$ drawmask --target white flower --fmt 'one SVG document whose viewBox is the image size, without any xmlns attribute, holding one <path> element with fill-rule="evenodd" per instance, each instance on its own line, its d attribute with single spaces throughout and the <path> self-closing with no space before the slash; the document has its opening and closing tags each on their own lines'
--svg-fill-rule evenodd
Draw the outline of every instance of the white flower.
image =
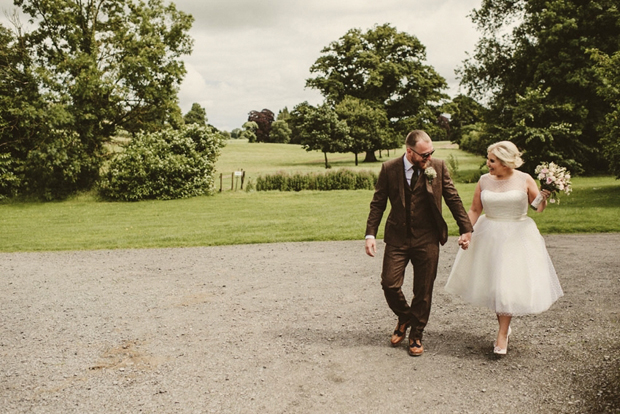
<svg viewBox="0 0 620 414">
<path fill-rule="evenodd" d="M 433 167 L 429 167 L 424 170 L 424 173 L 428 180 L 431 185 L 433 180 L 433 179 L 437 177 L 437 173 L 436 171 Z"/>
<path fill-rule="evenodd" d="M 559 204 L 559 200 L 555 197 L 559 192 L 563 192 L 568 195 L 572 192 L 572 187 L 570 179 L 571 177 L 570 173 L 565 168 L 553 163 L 549 163 L 543 162 L 534 169 L 541 184 L 541 189 L 545 189 L 550 190 L 551 194 L 549 201 L 553 203 L 557 201 Z"/>
</svg>

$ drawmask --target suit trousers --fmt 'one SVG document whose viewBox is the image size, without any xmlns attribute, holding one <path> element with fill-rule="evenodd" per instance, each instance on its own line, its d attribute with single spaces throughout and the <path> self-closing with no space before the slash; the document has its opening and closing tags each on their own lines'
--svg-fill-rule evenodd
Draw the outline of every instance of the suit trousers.
<svg viewBox="0 0 620 414">
<path fill-rule="evenodd" d="M 400 246 L 386 245 L 384 253 L 381 283 L 388 305 L 394 313 L 398 316 L 399 324 L 408 323 L 412 326 L 409 338 L 414 340 L 421 339 L 430 314 L 433 288 L 437 273 L 439 254 L 439 242 L 434 238 L 422 240 L 408 236 L 406 244 Z M 413 266 L 413 296 L 410 306 L 403 293 L 402 288 L 404 281 L 406 267 L 410 261 Z"/>
</svg>

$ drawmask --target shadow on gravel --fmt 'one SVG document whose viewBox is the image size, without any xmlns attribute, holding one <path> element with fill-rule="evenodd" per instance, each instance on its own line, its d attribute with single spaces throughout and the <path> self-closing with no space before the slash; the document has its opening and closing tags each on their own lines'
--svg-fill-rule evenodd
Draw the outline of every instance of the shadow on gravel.
<svg viewBox="0 0 620 414">
<path fill-rule="evenodd" d="M 584 368 L 573 373 L 573 379 L 575 394 L 585 402 L 584 407 L 587 413 L 620 413 L 620 360 L 612 358 L 612 355 L 620 355 L 620 345 L 616 345 L 611 347 L 612 352 L 601 361 L 594 362 L 589 365 L 584 364 Z"/>
</svg>

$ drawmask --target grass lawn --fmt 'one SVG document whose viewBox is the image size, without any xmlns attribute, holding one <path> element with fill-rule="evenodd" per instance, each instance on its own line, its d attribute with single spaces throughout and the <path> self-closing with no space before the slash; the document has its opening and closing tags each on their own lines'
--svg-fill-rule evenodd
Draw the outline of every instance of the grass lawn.
<svg viewBox="0 0 620 414">
<path fill-rule="evenodd" d="M 281 171 L 305 173 L 312 172 L 326 172 L 323 153 L 315 151 L 305 151 L 300 145 L 254 143 L 249 145 L 247 140 L 229 140 L 216 165 L 216 183 L 219 190 L 219 174 L 222 174 L 223 190 L 231 190 L 232 172 L 242 170 L 246 171 L 246 178 L 255 180 L 258 175 L 271 174 Z M 483 158 L 459 150 L 449 142 L 434 142 L 436 152 L 433 156 L 445 160 L 451 155 L 457 159 L 459 175 L 466 180 L 477 172 L 484 162 Z M 395 157 L 400 157 L 405 153 L 404 146 L 402 150 L 382 151 L 378 163 L 362 163 L 365 154 L 358 154 L 359 164 L 355 167 L 355 158 L 353 153 L 339 154 L 328 154 L 328 161 L 333 169 L 346 168 L 352 170 L 370 170 L 378 173 L 383 162 Z M 238 183 L 234 184 L 238 189 Z"/>
<path fill-rule="evenodd" d="M 362 240 L 372 191 L 354 191 L 254 192 L 224 191 L 213 196 L 169 201 L 148 201 L 129 203 L 97 201 L 93 195 L 83 194 L 65 201 L 47 203 L 8 201 L 0 203 L 0 251 L 29 251 L 173 247 L 299 241 L 342 240 Z M 573 178 L 573 195 L 562 197 L 559 205 L 551 204 L 543 214 L 530 213 L 543 233 L 620 232 L 620 182 L 612 177 Z M 218 171 L 228 173 L 243 168 L 250 178 L 263 174 L 284 170 L 292 172 L 324 171 L 322 153 L 304 151 L 298 146 L 274 144 L 250 144 L 232 141 L 225 149 L 217 165 Z M 446 143 L 435 143 L 438 159 L 453 154 L 459 160 L 459 173 L 465 175 L 476 171 L 483 160 L 455 149 Z M 380 163 L 355 167 L 353 154 L 331 154 L 327 157 L 334 168 L 340 167 L 379 170 Z M 456 183 L 467 210 L 473 196 L 475 183 Z M 458 230 L 446 207 L 444 212 L 452 235 Z M 402 152 L 390 153 L 390 157 L 401 156 Z M 384 153 L 381 162 L 388 158 Z"/>
</svg>

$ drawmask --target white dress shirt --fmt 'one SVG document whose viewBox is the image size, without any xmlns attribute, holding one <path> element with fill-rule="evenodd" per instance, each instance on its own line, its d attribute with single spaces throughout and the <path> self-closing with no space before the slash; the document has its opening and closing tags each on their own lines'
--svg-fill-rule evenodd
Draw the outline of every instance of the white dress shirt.
<svg viewBox="0 0 620 414">
<path fill-rule="evenodd" d="M 405 154 L 403 157 L 404 163 L 405 173 L 408 185 L 411 185 L 411 179 L 413 175 L 415 170 L 413 164 L 410 163 L 407 158 Z"/>
</svg>

